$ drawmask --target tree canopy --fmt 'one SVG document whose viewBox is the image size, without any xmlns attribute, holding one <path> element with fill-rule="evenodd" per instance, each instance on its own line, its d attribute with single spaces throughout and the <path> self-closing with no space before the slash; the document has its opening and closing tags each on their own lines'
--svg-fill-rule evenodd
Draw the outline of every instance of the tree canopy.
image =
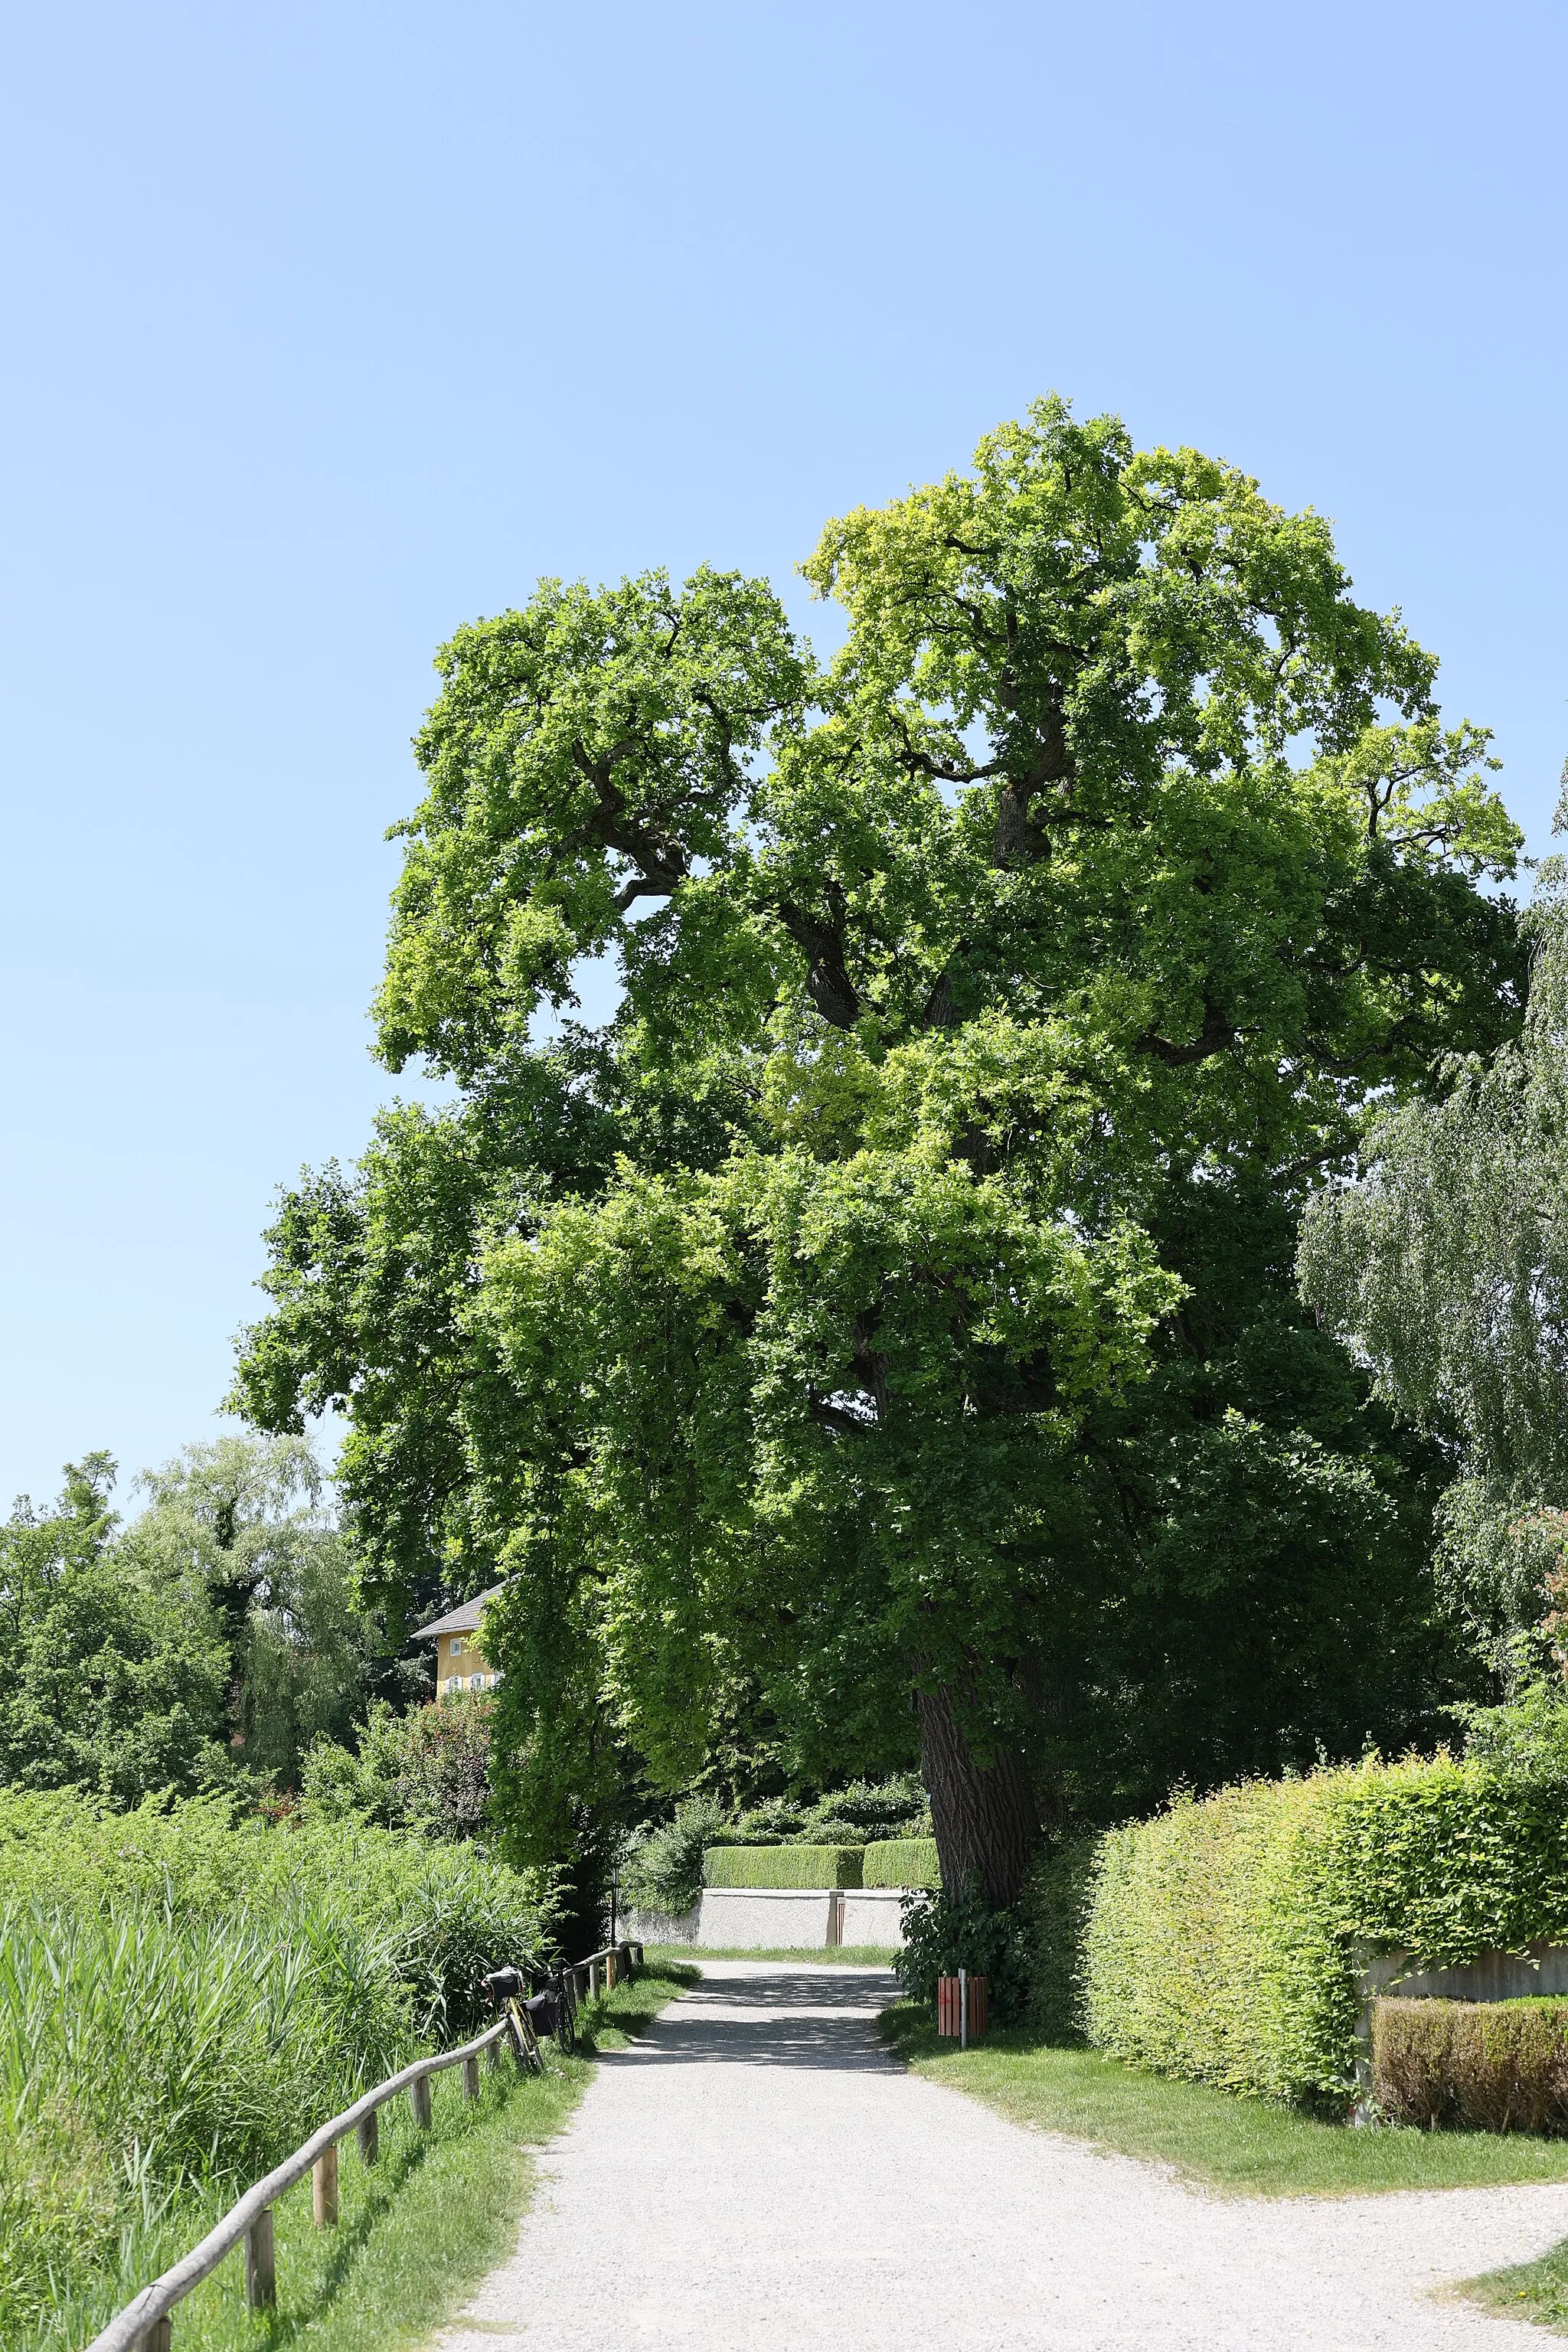
<svg viewBox="0 0 1568 2352">
<path fill-rule="evenodd" d="M 1312 1185 L 1345 1162 L 1372 1096 L 1409 1097 L 1446 1053 L 1493 1050 L 1518 1028 L 1524 972 L 1506 881 L 1520 839 L 1493 789 L 1485 730 L 1441 723 L 1432 659 L 1392 617 L 1357 605 L 1322 518 L 1282 511 L 1237 469 L 1189 450 L 1137 452 L 1115 418 L 1079 423 L 1055 399 L 984 439 L 969 471 L 828 525 L 805 574 L 847 618 L 843 651 L 819 666 L 765 583 L 711 570 L 601 589 L 544 582 L 524 608 L 462 628 L 441 654 L 377 1012 L 383 1056 L 456 1081 L 451 1108 L 390 1110 L 355 1176 L 330 1168 L 284 1196 L 237 1394 L 268 1429 L 333 1406 L 351 1419 L 342 1472 L 369 1589 L 393 1610 L 510 1576 L 487 1622 L 506 1673 L 499 1746 L 514 1834 L 563 1849 L 631 1769 L 679 1789 L 738 1725 L 763 1727 L 798 1769 L 897 1768 L 920 1747 L 946 1878 L 1008 1899 L 1041 1817 L 1408 1731 L 1459 1671 L 1426 1560 L 1438 1455 L 1397 1427 L 1292 1292 L 1296 1223 Z M 595 1029 L 573 1019 L 574 973 L 592 957 L 615 959 L 619 1006 Z"/>
<path fill-rule="evenodd" d="M 345 1546 L 326 1502 L 319 1465 L 300 1439 L 227 1438 L 185 1448 L 178 1459 L 142 1479 L 146 1507 L 125 1526 L 110 1503 L 117 1465 L 101 1452 L 67 1467 L 65 1489 L 52 1508 L 39 1512 L 23 1496 L 0 1529 L 0 1782 L 37 1789 L 78 1785 L 127 1806 L 152 1793 L 268 1782 L 296 1784 L 302 1752 L 315 1738 L 345 1732 L 363 1710 L 375 1630 L 361 1614 L 352 1591 Z"/>
<path fill-rule="evenodd" d="M 1373 1367 L 1378 1389 L 1394 1409 L 1450 1446 L 1461 1474 L 1444 1496 L 1444 1564 L 1483 1640 L 1508 1667 L 1540 1664 L 1529 1637 L 1542 1627 L 1562 1640 L 1568 1591 L 1568 930 L 1562 860 L 1550 860 L 1531 919 L 1535 954 L 1530 1002 L 1521 1034 L 1489 1055 L 1454 1056 L 1438 1096 L 1378 1109 L 1365 1127 L 1356 1181 L 1327 1191 L 1313 1202 L 1301 1232 L 1300 1267 L 1304 1292 Z"/>
</svg>

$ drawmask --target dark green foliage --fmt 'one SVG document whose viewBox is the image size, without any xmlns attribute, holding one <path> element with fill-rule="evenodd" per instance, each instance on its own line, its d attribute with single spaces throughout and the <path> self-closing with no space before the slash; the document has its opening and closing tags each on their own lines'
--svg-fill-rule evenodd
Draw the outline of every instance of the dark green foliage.
<svg viewBox="0 0 1568 2352">
<path fill-rule="evenodd" d="M 910 1895 L 901 1908 L 903 1941 L 891 1964 L 900 1982 L 911 1998 L 923 2002 L 935 2001 L 938 1977 L 965 1971 L 986 1979 L 990 2017 L 998 2024 L 1007 2024 L 1024 2016 L 1027 2005 L 1031 1961 L 1026 1920 L 1018 1911 L 992 1906 L 973 1881 L 960 1892 Z"/>
<path fill-rule="evenodd" d="M 703 1882 L 706 1886 L 767 1889 L 852 1889 L 861 1885 L 862 1848 L 796 1844 L 784 1846 L 710 1846 L 703 1855 Z"/>
<path fill-rule="evenodd" d="M 1066 2045 L 1084 2039 L 1084 1942 L 1092 1887 L 1095 1841 L 1090 1837 L 1058 1838 L 1043 1850 L 1033 1867 L 1020 1905 L 1030 1958 L 1026 2017 L 1051 2042 Z"/>
<path fill-rule="evenodd" d="M 1378 2106 L 1390 2120 L 1427 2129 L 1437 2127 L 1562 2135 L 1568 2130 L 1568 2002 L 1559 1999 L 1531 1999 L 1491 2003 L 1391 1998 L 1374 2002 L 1372 2020 L 1373 2093 Z"/>
</svg>

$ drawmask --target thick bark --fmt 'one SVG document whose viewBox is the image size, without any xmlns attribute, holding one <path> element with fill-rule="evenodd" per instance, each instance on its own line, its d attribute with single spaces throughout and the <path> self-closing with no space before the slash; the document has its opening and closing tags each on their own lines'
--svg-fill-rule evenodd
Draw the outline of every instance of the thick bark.
<svg viewBox="0 0 1568 2352">
<path fill-rule="evenodd" d="M 984 1769 L 976 1764 L 946 1691 L 916 1694 L 923 1775 L 930 1798 L 943 1886 L 956 1893 L 972 1873 L 976 1874 L 987 1900 L 997 1906 L 1011 1905 L 1019 1895 L 1034 1845 L 1037 1825 L 1029 1779 L 1018 1756 L 1005 1751 Z"/>
</svg>

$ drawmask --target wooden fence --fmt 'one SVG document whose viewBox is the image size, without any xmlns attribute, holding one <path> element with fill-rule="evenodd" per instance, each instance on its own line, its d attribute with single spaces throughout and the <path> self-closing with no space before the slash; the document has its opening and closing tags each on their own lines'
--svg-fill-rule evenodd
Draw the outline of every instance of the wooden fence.
<svg viewBox="0 0 1568 2352">
<path fill-rule="evenodd" d="M 379 2108 L 407 2090 L 416 2125 L 426 2129 L 432 2124 L 431 2077 L 461 2065 L 465 2099 L 479 2098 L 480 2054 L 488 2052 L 491 2065 L 500 2064 L 500 2043 L 516 2033 L 510 2012 L 481 2034 L 457 2049 L 415 2062 L 366 2094 L 327 2124 L 242 2196 L 188 2254 L 144 2288 L 94 2338 L 87 2352 L 171 2352 L 172 2311 L 244 2239 L 247 2295 L 251 2306 L 270 2306 L 276 2300 L 272 2209 L 277 2200 L 310 2170 L 313 2174 L 313 2216 L 317 2227 L 335 2226 L 338 2220 L 338 2142 L 354 2131 L 363 2160 L 376 2162 L 379 2150 Z M 566 1972 L 577 1999 L 616 1987 L 642 1959 L 642 1945 L 624 1943 L 605 1948 Z"/>
</svg>

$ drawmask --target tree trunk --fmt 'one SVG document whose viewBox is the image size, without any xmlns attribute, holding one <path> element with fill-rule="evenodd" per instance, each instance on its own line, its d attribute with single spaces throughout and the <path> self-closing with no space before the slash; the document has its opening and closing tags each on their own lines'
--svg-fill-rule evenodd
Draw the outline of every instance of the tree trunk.
<svg viewBox="0 0 1568 2352">
<path fill-rule="evenodd" d="M 975 1874 L 988 1902 L 996 1906 L 1009 1906 L 1018 1897 L 1032 1852 L 1037 1825 L 1029 1781 L 1020 1758 L 1004 1751 L 993 1766 L 978 1768 L 954 1714 L 948 1691 L 916 1692 L 916 1707 L 920 1724 L 922 1773 L 929 1794 L 944 1889 L 958 1894 L 970 1874 Z"/>
</svg>

